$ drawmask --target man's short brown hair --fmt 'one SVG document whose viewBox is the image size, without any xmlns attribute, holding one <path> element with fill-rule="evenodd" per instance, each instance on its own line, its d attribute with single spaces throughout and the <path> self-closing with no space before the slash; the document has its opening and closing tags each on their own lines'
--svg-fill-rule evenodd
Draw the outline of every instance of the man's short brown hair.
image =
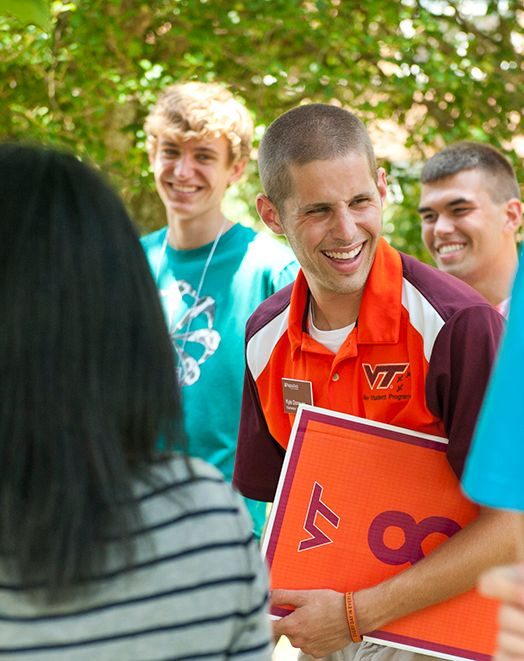
<svg viewBox="0 0 524 661">
<path fill-rule="evenodd" d="M 281 212 L 285 200 L 292 194 L 291 165 L 303 165 L 316 160 L 330 160 L 343 157 L 352 152 L 360 153 L 366 156 L 373 179 L 376 180 L 376 163 L 373 148 L 367 131 L 363 123 L 352 113 L 336 106 L 324 104 L 309 104 L 293 108 L 276 119 L 268 128 L 260 144 L 258 162 L 261 181 L 265 194 Z"/>
<path fill-rule="evenodd" d="M 486 181 L 486 189 L 494 203 L 501 203 L 513 198 L 520 199 L 520 192 L 515 173 L 508 159 L 496 149 L 489 145 L 472 141 L 462 141 L 448 146 L 430 158 L 425 164 L 421 173 L 421 182 L 425 184 L 435 182 L 454 175 L 462 171 L 471 170 L 482 170 L 487 174 Z"/>
<path fill-rule="evenodd" d="M 227 89 L 223 85 L 216 83 L 187 82 L 173 85 L 165 89 L 145 120 L 145 130 L 147 137 L 147 151 L 154 156 L 159 133 L 166 134 L 176 140 L 186 141 L 191 139 L 211 140 L 224 136 L 228 139 L 230 147 L 230 162 L 234 163 L 250 157 L 253 133 L 253 122 L 245 106 Z"/>
</svg>

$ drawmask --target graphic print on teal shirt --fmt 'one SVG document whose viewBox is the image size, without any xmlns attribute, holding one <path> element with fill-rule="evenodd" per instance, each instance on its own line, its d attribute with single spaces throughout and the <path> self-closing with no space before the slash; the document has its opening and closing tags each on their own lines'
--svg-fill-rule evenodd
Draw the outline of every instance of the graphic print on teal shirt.
<svg viewBox="0 0 524 661">
<path fill-rule="evenodd" d="M 220 238 L 208 267 L 198 300 L 196 296 L 202 274 L 213 243 L 192 250 L 180 251 L 164 245 L 167 228 L 142 238 L 142 243 L 158 286 L 177 359 L 179 381 L 182 386 L 182 401 L 190 454 L 204 459 L 213 464 L 231 481 L 237 439 L 244 371 L 244 332 L 247 319 L 260 303 L 279 289 L 294 280 L 298 268 L 290 249 L 268 236 L 241 225 L 236 224 Z M 251 501 L 248 505 L 255 522 L 255 531 L 258 535 L 265 518 L 265 504 Z"/>
<path fill-rule="evenodd" d="M 214 328 L 215 318 L 215 301 L 209 296 L 199 295 L 189 282 L 180 279 L 166 288 L 158 289 L 163 304 L 170 335 L 176 353 L 178 381 L 181 386 L 191 386 L 199 380 L 201 373 L 200 365 L 213 355 L 218 348 L 221 340 L 219 332 Z"/>
</svg>

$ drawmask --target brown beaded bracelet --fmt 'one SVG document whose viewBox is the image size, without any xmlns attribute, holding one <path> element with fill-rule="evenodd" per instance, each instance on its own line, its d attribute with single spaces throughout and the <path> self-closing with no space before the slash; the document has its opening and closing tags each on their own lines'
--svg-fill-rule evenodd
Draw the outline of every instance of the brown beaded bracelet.
<svg viewBox="0 0 524 661">
<path fill-rule="evenodd" d="M 347 592 L 345 595 L 345 599 L 346 615 L 350 633 L 353 642 L 362 642 L 362 637 L 359 631 L 356 619 L 355 609 L 353 596 L 353 592 Z"/>
</svg>

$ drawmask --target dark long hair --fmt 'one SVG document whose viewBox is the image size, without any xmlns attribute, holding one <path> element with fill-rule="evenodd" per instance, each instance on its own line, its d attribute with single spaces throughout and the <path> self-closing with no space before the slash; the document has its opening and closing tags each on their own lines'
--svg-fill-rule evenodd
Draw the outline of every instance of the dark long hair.
<svg viewBox="0 0 524 661">
<path fill-rule="evenodd" d="M 160 437 L 169 449 L 181 438 L 179 404 L 172 350 L 156 288 L 136 233 L 120 199 L 98 173 L 69 154 L 36 146 L 0 144 L 0 547 L 7 564 L 25 580 L 43 581 L 49 598 L 68 589 L 104 562 L 104 547 L 99 538 L 108 527 L 124 538 L 139 515 L 131 509 L 126 516 L 116 505 L 132 498 L 131 486 L 135 476 L 159 458 L 154 446 Z"/>
</svg>

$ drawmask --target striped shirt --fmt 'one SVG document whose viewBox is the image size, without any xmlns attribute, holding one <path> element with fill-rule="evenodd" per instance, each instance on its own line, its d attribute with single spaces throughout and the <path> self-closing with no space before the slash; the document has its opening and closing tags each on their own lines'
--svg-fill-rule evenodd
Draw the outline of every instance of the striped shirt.
<svg viewBox="0 0 524 661">
<path fill-rule="evenodd" d="M 267 579 L 257 544 L 252 536 L 250 518 L 241 500 L 222 479 L 217 471 L 199 460 L 194 461 L 195 479 L 190 479 L 182 460 L 173 460 L 170 464 L 154 468 L 154 481 L 137 482 L 135 492 L 143 519 L 140 530 L 136 530 L 137 552 L 131 566 L 126 566 L 116 542 L 109 542 L 108 560 L 103 572 L 86 582 L 86 588 L 66 602 L 49 605 L 38 599 L 38 593 L 15 581 L 0 565 L 0 658 L 21 661 L 88 661 L 117 661 L 173 659 L 232 659 L 247 660 L 270 659 L 270 633 L 267 613 Z"/>
</svg>

